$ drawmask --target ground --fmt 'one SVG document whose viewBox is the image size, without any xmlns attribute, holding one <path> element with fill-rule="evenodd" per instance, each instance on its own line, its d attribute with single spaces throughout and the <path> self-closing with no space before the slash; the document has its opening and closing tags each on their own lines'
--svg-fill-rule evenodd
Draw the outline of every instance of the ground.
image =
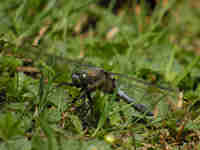
<svg viewBox="0 0 200 150">
<path fill-rule="evenodd" d="M 200 47 L 199 42 L 200 4 L 198 0 L 191 1 L 185 0 L 177 1 L 173 0 L 169 1 L 165 0 L 159 2 L 153 1 L 126 1 L 115 0 L 108 1 L 98 0 L 76 1 L 70 0 L 66 1 L 46 0 L 37 1 L 33 0 L 25 1 L 1 0 L 0 5 L 0 106 L 0 149 L 25 150 L 37 150 L 41 149 L 60 150 L 97 149 L 101 150 L 118 149 L 136 149 L 141 150 L 160 149 L 164 150 L 185 149 L 200 149 L 199 92 L 200 71 L 199 56 Z M 91 105 L 88 98 L 80 99 L 81 89 L 70 86 L 57 86 L 63 82 L 72 82 L 71 76 L 73 72 L 91 66 L 100 67 L 107 72 L 115 73 L 114 79 L 121 82 L 118 86 L 140 103 L 145 103 L 155 116 L 149 117 L 137 112 L 128 104 L 118 98 L 116 93 L 105 93 L 98 89 L 90 95 L 93 101 Z M 139 84 L 136 80 L 143 80 Z"/>
</svg>

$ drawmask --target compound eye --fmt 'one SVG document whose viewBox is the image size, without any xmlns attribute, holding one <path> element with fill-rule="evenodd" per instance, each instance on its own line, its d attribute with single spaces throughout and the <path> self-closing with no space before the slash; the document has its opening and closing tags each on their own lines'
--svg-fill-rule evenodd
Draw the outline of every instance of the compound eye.
<svg viewBox="0 0 200 150">
<path fill-rule="evenodd" d="M 87 77 L 86 73 L 83 73 L 82 75 L 82 79 L 83 77 L 84 79 Z"/>
<path fill-rule="evenodd" d="M 72 79 L 78 80 L 79 79 L 80 79 L 79 75 L 77 74 L 72 74 Z"/>
<path fill-rule="evenodd" d="M 80 74 L 75 73 L 73 74 L 72 75 L 72 82 L 75 84 L 79 85 L 81 82 Z"/>
</svg>

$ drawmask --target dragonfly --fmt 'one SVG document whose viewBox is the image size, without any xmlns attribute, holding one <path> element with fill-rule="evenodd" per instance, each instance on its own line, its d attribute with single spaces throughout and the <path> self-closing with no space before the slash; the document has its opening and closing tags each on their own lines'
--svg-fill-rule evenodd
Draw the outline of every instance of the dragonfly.
<svg viewBox="0 0 200 150">
<path fill-rule="evenodd" d="M 58 86 L 66 85 L 71 86 L 73 86 L 81 89 L 81 92 L 83 92 L 83 96 L 82 94 L 81 98 L 86 98 L 86 97 L 90 100 L 88 101 L 92 101 L 91 92 L 95 91 L 98 89 L 106 93 L 114 93 L 116 88 L 117 88 L 117 89 L 116 93 L 118 97 L 122 99 L 128 103 L 133 103 L 133 105 L 132 106 L 138 111 L 142 113 L 144 113 L 148 116 L 153 116 L 153 113 L 149 111 L 148 110 L 145 105 L 141 104 L 137 104 L 135 99 L 131 98 L 123 91 L 119 88 L 118 89 L 117 86 L 116 80 L 113 75 L 109 72 L 107 72 L 101 68 L 95 67 L 88 67 L 74 72 L 73 71 L 71 78 L 72 78 L 72 82 L 70 83 L 64 82 L 59 84 Z"/>
<path fill-rule="evenodd" d="M 78 99 L 87 99 L 92 102 L 91 92 L 92 93 L 97 90 L 97 89 L 105 93 L 114 94 L 115 91 L 118 98 L 123 100 L 127 103 L 131 105 L 135 110 L 147 116 L 154 116 L 153 112 L 144 104 L 139 102 L 143 99 L 147 99 L 147 103 L 151 97 L 153 99 L 159 97 L 164 97 L 167 95 L 173 94 L 177 92 L 175 89 L 171 88 L 161 85 L 156 85 L 150 82 L 128 75 L 119 73 L 115 73 L 107 71 L 102 68 L 97 67 L 92 65 L 88 65 L 87 63 L 82 63 L 81 64 L 82 60 L 74 60 L 60 56 L 56 56 L 51 54 L 45 53 L 41 50 L 38 51 L 38 47 L 33 47 L 33 49 L 27 53 L 28 57 L 30 55 L 36 59 L 42 58 L 46 61 L 50 59 L 55 59 L 58 63 L 60 62 L 73 65 L 80 65 L 79 69 L 75 69 L 71 75 L 72 82 L 63 82 L 57 85 L 57 87 L 67 85 L 82 89 L 79 91 L 83 94 Z M 152 92 L 151 89 L 155 89 L 156 92 Z M 135 96 L 128 96 L 133 95 Z M 23 53 L 24 55 L 24 50 Z"/>
</svg>

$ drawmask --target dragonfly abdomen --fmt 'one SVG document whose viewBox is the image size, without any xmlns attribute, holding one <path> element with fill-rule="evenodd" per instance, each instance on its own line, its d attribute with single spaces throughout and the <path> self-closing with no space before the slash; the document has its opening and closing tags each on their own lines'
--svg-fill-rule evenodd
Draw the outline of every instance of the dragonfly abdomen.
<svg viewBox="0 0 200 150">
<path fill-rule="evenodd" d="M 117 93 L 119 97 L 126 101 L 128 103 L 133 103 L 132 107 L 133 106 L 137 111 L 144 113 L 149 116 L 153 116 L 153 113 L 148 111 L 147 107 L 145 105 L 141 104 L 136 104 L 136 100 L 132 98 L 131 98 L 122 91 L 123 90 L 118 89 Z"/>
</svg>

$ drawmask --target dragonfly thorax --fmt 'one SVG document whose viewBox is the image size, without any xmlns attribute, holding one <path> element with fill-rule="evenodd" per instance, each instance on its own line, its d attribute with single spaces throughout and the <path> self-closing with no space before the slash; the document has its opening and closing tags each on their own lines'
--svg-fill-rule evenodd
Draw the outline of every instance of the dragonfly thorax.
<svg viewBox="0 0 200 150">
<path fill-rule="evenodd" d="M 85 88 L 90 91 L 93 91 L 97 89 L 103 90 L 105 92 L 113 92 L 113 91 L 115 87 L 115 83 L 113 78 L 103 70 L 101 69 L 93 68 L 89 68 L 91 69 L 79 70 L 78 72 L 74 72 L 72 75 L 72 81 L 74 85 L 80 88 Z"/>
</svg>

